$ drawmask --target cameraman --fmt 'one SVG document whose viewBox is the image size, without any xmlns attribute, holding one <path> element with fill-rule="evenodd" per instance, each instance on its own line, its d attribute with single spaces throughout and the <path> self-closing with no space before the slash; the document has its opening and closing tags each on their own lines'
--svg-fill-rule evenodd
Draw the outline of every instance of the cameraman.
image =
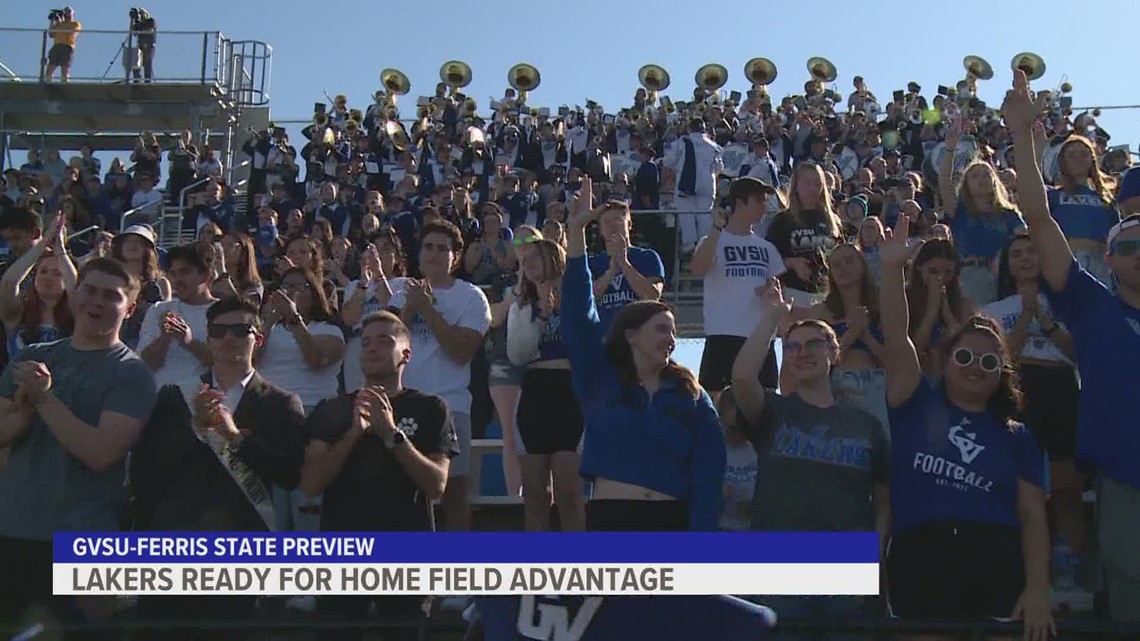
<svg viewBox="0 0 1140 641">
<path fill-rule="evenodd" d="M 78 34 L 82 28 L 81 24 L 74 19 L 74 13 L 71 7 L 67 7 L 61 10 L 54 10 L 49 13 L 49 28 L 48 33 L 53 41 L 53 45 L 49 52 L 44 77 L 44 82 L 50 82 L 57 66 L 60 70 L 60 77 L 63 82 L 69 81 L 71 66 Z"/>
<path fill-rule="evenodd" d="M 141 75 L 145 78 L 145 82 L 153 82 L 153 66 L 156 43 L 157 28 L 155 19 L 143 8 L 130 8 L 131 33 L 136 38 L 136 42 L 141 58 Z M 137 65 L 133 67 L 133 75 L 136 82 L 140 79 L 140 69 Z"/>
</svg>

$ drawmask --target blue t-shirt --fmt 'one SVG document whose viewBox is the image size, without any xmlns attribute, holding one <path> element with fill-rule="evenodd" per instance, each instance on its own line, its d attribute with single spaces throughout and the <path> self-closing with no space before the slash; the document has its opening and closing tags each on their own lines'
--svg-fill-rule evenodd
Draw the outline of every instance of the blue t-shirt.
<svg viewBox="0 0 1140 641">
<path fill-rule="evenodd" d="M 603 332 L 607 332 L 616 314 L 628 304 L 639 300 L 639 296 L 633 290 L 623 274 L 618 273 L 610 282 L 602 296 L 596 300 L 597 311 L 600 318 Z M 658 253 L 653 250 L 635 247 L 630 247 L 627 252 L 628 260 L 635 270 L 646 278 L 664 280 L 665 274 L 663 263 Z M 610 257 L 605 253 L 589 257 L 589 266 L 592 274 L 600 275 L 605 273 L 610 265 Z"/>
<path fill-rule="evenodd" d="M 1140 465 L 1136 462 L 1140 447 L 1140 430 L 1137 425 L 1137 417 L 1140 412 L 1140 397 L 1137 393 L 1137 367 L 1140 362 L 1140 311 L 1125 304 L 1073 260 L 1064 292 L 1053 292 L 1050 288 L 1046 293 L 1053 310 L 1072 335 L 1082 381 L 1078 416 L 1077 457 L 1097 466 L 1104 475 L 1118 482 L 1140 489 Z"/>
<path fill-rule="evenodd" d="M 948 222 L 960 256 L 964 259 L 971 258 L 993 259 L 1000 254 L 1016 230 L 1025 227 L 1024 221 L 1018 213 L 1009 211 L 970 214 L 967 206 L 959 201 L 955 215 Z"/>
<path fill-rule="evenodd" d="M 1114 206 L 1105 203 L 1098 193 L 1086 186 L 1080 185 L 1071 194 L 1059 189 L 1049 189 L 1048 194 L 1048 203 L 1051 215 L 1056 221 L 1067 238 L 1087 239 L 1103 242 L 1107 239 L 1108 231 L 1121 219 Z"/>
<path fill-rule="evenodd" d="M 776 615 L 771 609 L 728 596 L 607 596 L 577 597 L 514 596 L 477 598 L 476 606 L 482 621 L 486 641 L 629 641 L 642 639 L 657 641 L 752 641 L 766 637 L 776 624 Z"/>
<path fill-rule="evenodd" d="M 539 361 L 546 361 L 568 359 L 569 355 L 561 333 L 561 316 L 557 313 L 553 313 L 546 321 L 543 326 L 538 345 Z"/>
<path fill-rule="evenodd" d="M 964 520 L 1003 525 L 1020 526 L 1017 511 L 1018 478 L 1044 488 L 1045 461 L 1033 435 L 1021 424 L 1002 425 L 988 412 L 966 412 L 951 404 L 940 390 L 923 378 L 912 397 L 902 406 L 888 410 L 892 444 L 891 493 L 893 528 L 895 532 L 928 522 L 944 520 Z"/>
</svg>

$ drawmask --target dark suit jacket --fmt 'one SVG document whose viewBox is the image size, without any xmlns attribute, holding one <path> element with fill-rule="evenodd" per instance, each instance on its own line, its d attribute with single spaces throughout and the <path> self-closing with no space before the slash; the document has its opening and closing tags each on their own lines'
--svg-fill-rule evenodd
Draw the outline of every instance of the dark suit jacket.
<svg viewBox="0 0 1140 641">
<path fill-rule="evenodd" d="M 136 530 L 265 531 L 265 524 L 208 445 L 198 440 L 193 430 L 191 413 L 177 385 L 167 385 L 159 391 L 157 403 L 138 444 L 131 453 L 129 470 Z M 298 486 L 305 445 L 305 414 L 299 397 L 270 383 L 255 371 L 234 413 L 234 421 L 238 428 L 249 432 L 237 453 L 268 486 L 276 485 L 291 489 Z M 212 380 L 212 374 L 208 373 L 201 378 L 208 385 Z"/>
</svg>

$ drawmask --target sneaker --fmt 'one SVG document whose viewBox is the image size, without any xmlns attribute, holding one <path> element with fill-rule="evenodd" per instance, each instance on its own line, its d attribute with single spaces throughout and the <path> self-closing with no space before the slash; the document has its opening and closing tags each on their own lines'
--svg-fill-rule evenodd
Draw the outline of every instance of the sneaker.
<svg viewBox="0 0 1140 641">
<path fill-rule="evenodd" d="M 1057 610 L 1072 613 L 1090 612 L 1093 608 L 1094 602 L 1094 595 L 1080 585 L 1080 574 L 1081 560 L 1065 542 L 1059 541 L 1053 550 L 1052 561 L 1054 603 Z"/>
</svg>

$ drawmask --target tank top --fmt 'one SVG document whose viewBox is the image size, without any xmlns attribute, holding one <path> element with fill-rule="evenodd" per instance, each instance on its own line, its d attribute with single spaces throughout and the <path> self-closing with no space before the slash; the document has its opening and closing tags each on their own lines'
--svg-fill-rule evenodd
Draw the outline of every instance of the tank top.
<svg viewBox="0 0 1140 641">
<path fill-rule="evenodd" d="M 773 243 L 755 234 L 738 235 L 723 231 L 719 236 L 713 265 L 704 277 L 703 297 L 704 327 L 707 336 L 719 335 L 743 337 L 749 336 L 762 315 L 763 306 L 755 290 L 769 279 L 783 274 L 786 270 L 783 260 Z"/>
<path fill-rule="evenodd" d="M 535 362 L 551 361 L 565 359 L 569 359 L 568 350 L 562 339 L 560 328 L 560 315 L 557 311 L 544 321 L 538 345 L 538 358 Z"/>
</svg>

